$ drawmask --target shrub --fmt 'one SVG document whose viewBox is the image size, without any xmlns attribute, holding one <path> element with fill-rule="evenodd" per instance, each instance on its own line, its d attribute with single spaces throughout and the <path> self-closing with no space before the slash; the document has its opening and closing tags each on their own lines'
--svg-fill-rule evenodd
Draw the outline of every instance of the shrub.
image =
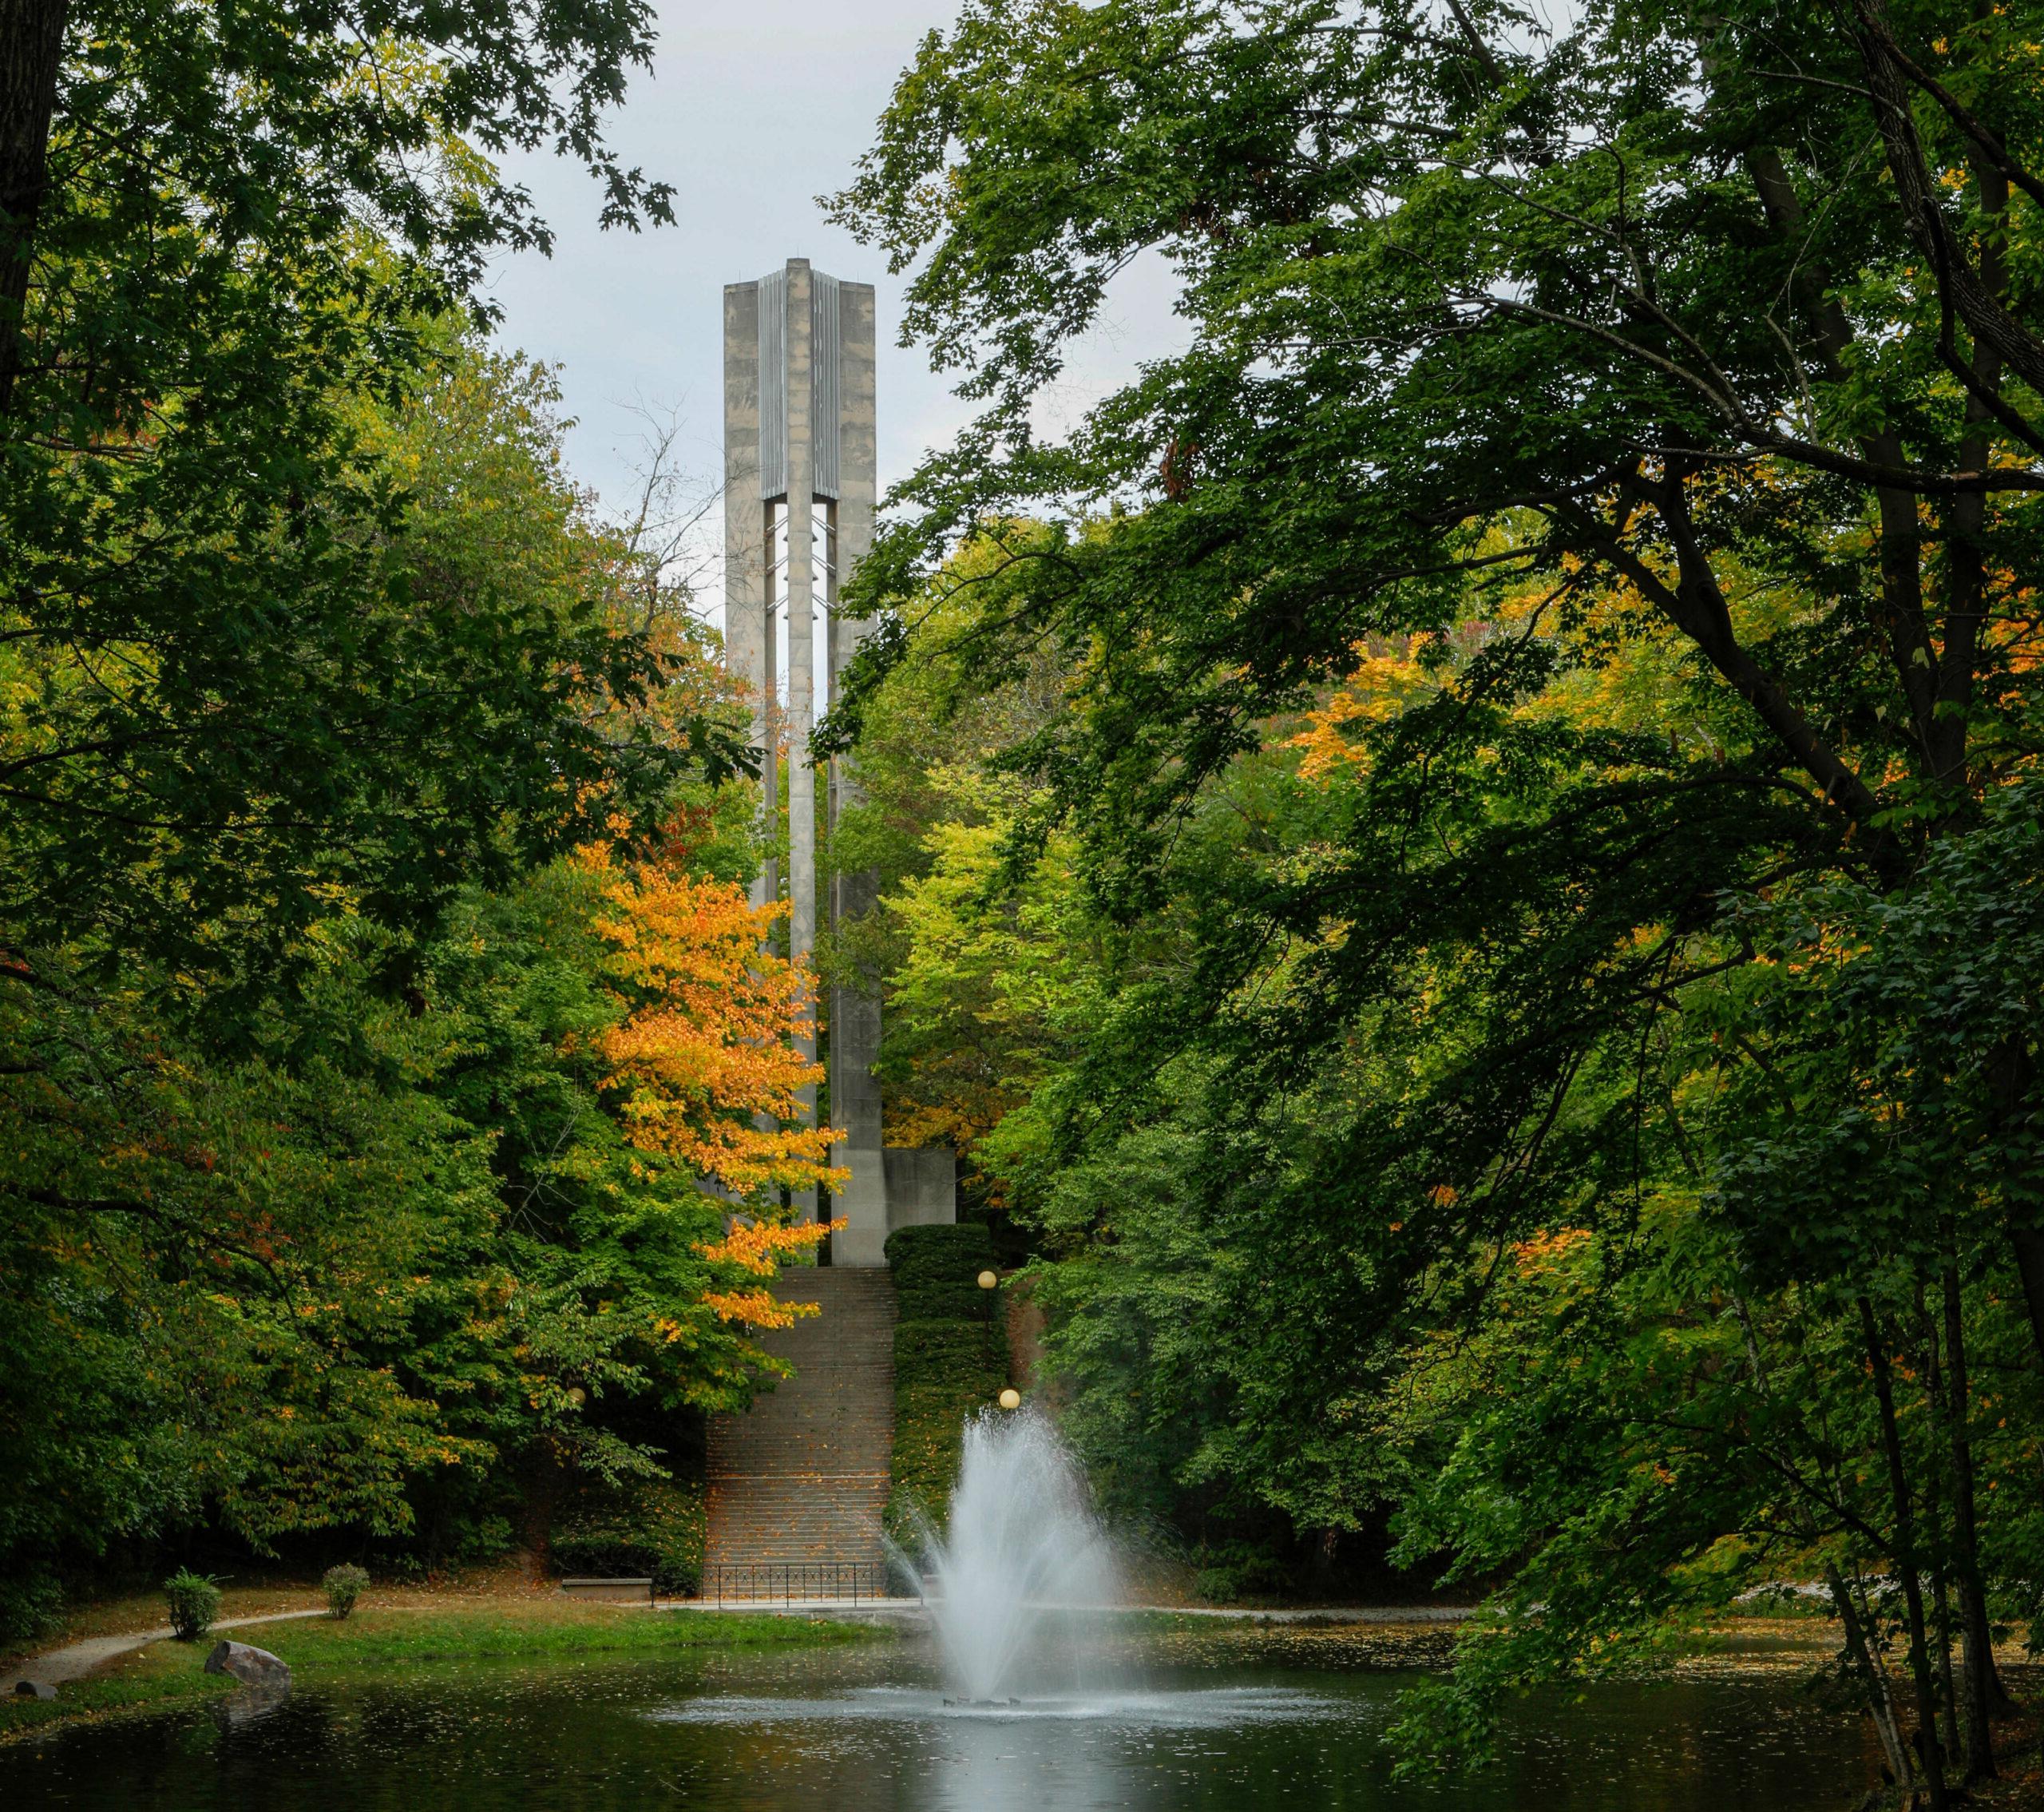
<svg viewBox="0 0 2044 1812">
<path fill-rule="evenodd" d="M 217 1580 L 182 1568 L 163 1583 L 174 1637 L 180 1641 L 195 1642 L 206 1636 L 218 1613 L 222 1597 Z"/>
<path fill-rule="evenodd" d="M 998 1314 L 999 1291 L 981 1291 L 975 1283 L 926 1284 L 897 1291 L 897 1311 L 904 1320 L 921 1321 L 948 1320 L 983 1324 Z"/>
<path fill-rule="evenodd" d="M 650 1576 L 658 1593 L 668 1596 L 691 1596 L 699 1590 L 707 1522 L 705 1485 L 700 1479 L 683 1478 L 642 1485 L 615 1493 L 593 1494 L 563 1515 L 550 1536 L 553 1560 L 563 1574 L 594 1576 Z"/>
<path fill-rule="evenodd" d="M 368 1572 L 358 1566 L 344 1563 L 331 1567 L 323 1576 L 322 1585 L 327 1599 L 331 1615 L 337 1620 L 345 1620 L 353 1610 L 360 1595 L 370 1583 Z"/>
<path fill-rule="evenodd" d="M 14 1577 L 0 1576 L 0 1650 L 17 1644 L 25 1644 L 56 1627 L 63 1599 L 57 1581 L 46 1575 L 25 1571 Z"/>
<path fill-rule="evenodd" d="M 918 1378 L 997 1371 L 1006 1357 L 998 1342 L 999 1330 L 984 1319 L 905 1318 L 897 1322 L 893 1354 L 897 1371 Z"/>
<path fill-rule="evenodd" d="M 995 1256 L 989 1232 L 981 1223 L 952 1226 L 917 1226 L 898 1230 L 887 1240 L 885 1250 L 896 1291 L 899 1315 L 903 1322 L 953 1320 L 984 1322 L 997 1317 L 998 1292 L 981 1291 L 976 1281 L 979 1273 L 994 1267 Z"/>
<path fill-rule="evenodd" d="M 980 1223 L 968 1223 L 954 1225 L 913 1226 L 896 1230 L 886 1240 L 885 1252 L 897 1291 L 948 1283 L 972 1284 L 979 1271 L 994 1266 L 994 1251 L 988 1229 Z"/>
<path fill-rule="evenodd" d="M 1225 1604 L 1281 1596 L 1289 1584 L 1286 1566 L 1265 1545 L 1252 1542 L 1232 1541 L 1204 1545 L 1194 1557 L 1197 1568 L 1194 1589 L 1200 1598 L 1210 1603 Z"/>
</svg>

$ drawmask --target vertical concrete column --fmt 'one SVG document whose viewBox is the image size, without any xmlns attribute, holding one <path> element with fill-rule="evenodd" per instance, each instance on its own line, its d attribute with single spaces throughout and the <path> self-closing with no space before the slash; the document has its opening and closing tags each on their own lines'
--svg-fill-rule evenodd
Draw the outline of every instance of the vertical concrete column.
<svg viewBox="0 0 2044 1812">
<path fill-rule="evenodd" d="M 790 958 L 798 963 L 814 959 L 817 926 L 815 777 L 808 747 L 814 716 L 814 609 L 813 511 L 815 430 L 811 405 L 813 339 L 810 267 L 806 260 L 790 260 L 786 268 L 786 566 L 788 696 L 786 712 L 788 770 L 789 926 Z M 792 1037 L 797 1050 L 813 1062 L 818 1047 L 813 1003 L 799 1014 Z M 794 1203 L 795 1220 L 813 1220 L 816 1215 L 815 1191 L 801 1191 Z M 817 1091 L 812 1084 L 800 1093 L 808 1124 L 815 1125 Z"/>
<path fill-rule="evenodd" d="M 751 739 L 763 752 L 759 832 L 770 853 L 751 891 L 755 907 L 777 896 L 777 880 L 770 854 L 777 826 L 778 779 L 774 767 L 776 673 L 767 597 L 769 553 L 761 500 L 760 283 L 727 284 L 723 291 L 724 577 L 727 670 L 740 678 L 747 690 L 752 712 Z"/>
<path fill-rule="evenodd" d="M 841 984 L 832 997 L 832 1119 L 843 1132 L 832 1161 L 849 1169 L 849 1181 L 838 1207 L 849 1226 L 834 1239 L 834 1263 L 881 1265 L 889 1224 L 880 1086 L 873 1073 L 880 1054 L 881 1017 L 879 998 L 870 987 Z M 839 284 L 840 393 L 837 566 L 842 583 L 871 549 L 877 492 L 875 295 L 871 285 L 844 283 Z M 831 877 L 834 921 L 842 928 L 872 910 L 877 890 L 871 872 L 837 870 Z M 833 702 L 838 695 L 838 678 L 870 627 L 852 618 L 834 618 L 830 677 Z M 860 801 L 856 775 L 841 758 L 834 773 L 834 806 L 838 812 Z"/>
<path fill-rule="evenodd" d="M 842 676 L 870 626 L 835 614 L 838 585 L 871 550 L 877 498 L 875 292 L 870 285 L 844 283 L 794 259 L 757 281 L 726 290 L 726 507 L 728 661 L 753 690 L 755 732 L 767 755 L 763 830 L 778 828 L 774 751 L 786 750 L 788 944 L 795 959 L 814 958 L 818 926 L 817 779 L 807 747 L 819 704 L 837 702 Z M 950 1217 L 949 1153 L 886 1153 L 877 1065 L 882 1026 L 877 978 L 841 975 L 829 1002 L 832 1160 L 849 1178 L 834 1209 L 849 1224 L 831 1244 L 834 1264 L 880 1266 L 891 1224 Z M 848 933 L 875 906 L 876 877 L 842 869 L 833 855 L 824 901 L 834 929 Z M 842 810 L 860 802 L 857 776 L 848 763 L 833 761 L 825 780 L 828 828 L 834 833 Z M 816 1020 L 807 1013 L 790 1029 L 796 1049 L 813 1059 L 818 1046 Z M 786 705 L 778 704 L 778 606 L 786 601 Z M 826 611 L 822 673 L 816 673 L 816 609 Z M 779 882 L 769 866 L 754 898 L 778 898 Z M 815 1124 L 815 1090 L 805 1091 L 801 1110 Z M 818 505 L 826 510 L 824 548 L 817 547 Z M 888 1183 L 890 1156 L 901 1180 L 901 1202 Z M 812 1217 L 818 1204 L 806 1193 L 795 1212 Z"/>
</svg>

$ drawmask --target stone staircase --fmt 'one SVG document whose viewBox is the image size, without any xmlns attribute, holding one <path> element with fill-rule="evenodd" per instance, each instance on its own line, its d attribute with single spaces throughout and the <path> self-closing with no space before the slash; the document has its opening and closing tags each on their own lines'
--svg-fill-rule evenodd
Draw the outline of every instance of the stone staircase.
<svg viewBox="0 0 2044 1812">
<path fill-rule="evenodd" d="M 871 1596 L 885 1572 L 881 1523 L 888 1495 L 893 1421 L 893 1335 L 895 1310 L 891 1277 L 884 1267 L 834 1267 L 785 1271 L 775 1290 L 783 1301 L 819 1302 L 821 1314 L 758 1336 L 761 1347 L 793 1364 L 796 1375 L 760 1394 L 747 1414 L 711 1417 L 707 1441 L 708 1521 L 704 1591 L 714 1596 L 837 1596 L 851 1594 L 850 1564 L 859 1563 L 858 1596 Z"/>
</svg>

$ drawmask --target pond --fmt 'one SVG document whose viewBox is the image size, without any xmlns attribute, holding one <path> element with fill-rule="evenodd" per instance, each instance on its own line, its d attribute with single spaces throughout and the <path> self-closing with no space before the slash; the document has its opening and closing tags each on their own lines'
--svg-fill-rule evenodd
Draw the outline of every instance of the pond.
<svg viewBox="0 0 2044 1812">
<path fill-rule="evenodd" d="M 914 1636 L 855 1647 L 529 1664 L 471 1663 L 311 1686 L 255 1717 L 220 1700 L 180 1712 L 72 1730 L 0 1750 L 0 1806 L 187 1809 L 248 1803 L 269 1812 L 501 1812 L 673 1806 L 695 1812 L 1157 1812 L 1291 1806 L 1365 1812 L 1799 1812 L 1853 1804 L 1872 1778 L 1869 1743 L 1856 1719 L 1818 1707 L 1798 1687 L 1807 1666 L 1725 1672 L 1663 1686 L 1608 1687 L 1516 1708 L 1498 1769 L 1448 1786 L 1394 1785 L 1383 1739 L 1411 1655 L 1363 1633 L 1147 1639 L 1093 1689 L 1013 1707 L 962 1707 L 945 1703 L 933 1645 Z"/>
</svg>

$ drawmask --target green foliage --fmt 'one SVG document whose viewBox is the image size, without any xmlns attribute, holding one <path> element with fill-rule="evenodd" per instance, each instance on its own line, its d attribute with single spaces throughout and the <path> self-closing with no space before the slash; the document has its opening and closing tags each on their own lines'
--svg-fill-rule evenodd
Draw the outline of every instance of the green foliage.
<svg viewBox="0 0 2044 1812">
<path fill-rule="evenodd" d="M 933 1283 L 911 1291 L 907 1305 L 917 1319 L 984 1322 L 995 1310 L 996 1296 L 973 1283 Z"/>
<path fill-rule="evenodd" d="M 221 1596 L 218 1580 L 183 1568 L 162 1582 L 175 1640 L 185 1643 L 196 1642 L 208 1633 L 220 1609 Z"/>
<path fill-rule="evenodd" d="M 994 1263 L 991 1239 L 984 1224 L 905 1227 L 889 1235 L 885 1250 L 895 1284 L 898 1315 L 894 1334 L 895 1420 L 888 1525 L 891 1534 L 912 1544 L 923 1529 L 942 1529 L 957 1477 L 965 1421 L 996 1398 L 1008 1381 L 1008 1356 L 1002 1292 L 981 1290 L 972 1279 Z"/>
<path fill-rule="evenodd" d="M 28 953 L 0 973 L 0 1114 L 9 1127 L 0 1251 L 0 1568 L 32 1580 L 204 1521 L 262 1554 L 297 1552 L 327 1530 L 368 1536 L 394 1567 L 490 1556 L 508 1545 L 525 1481 L 561 1469 L 606 1480 L 658 1477 L 676 1431 L 647 1423 L 743 1402 L 761 1362 L 703 1296 L 751 1277 L 702 1253 L 723 1223 L 691 1172 L 630 1145 L 608 1093 L 602 1038 L 640 1003 L 595 924 L 609 909 L 599 873 L 575 860 L 517 861 L 509 845 L 499 887 L 466 886 L 414 929 L 394 929 L 346 890 L 294 884 L 288 989 L 220 987 L 85 928 L 73 945 L 0 944 Z M 588 519 L 560 472 L 549 381 L 520 363 L 455 344 L 425 398 L 377 413 L 360 398 L 361 438 L 409 483 L 410 585 L 547 617 L 624 610 L 653 622 L 673 668 L 672 696 L 632 715 L 613 692 L 580 693 L 575 709 L 619 736 L 684 743 L 686 712 L 720 696 L 703 644 L 615 539 Z M 746 813 L 741 789 L 695 781 L 664 789 L 672 859 L 699 839 L 707 862 L 731 862 Z M 276 928 L 208 922 L 189 899 L 176 914 L 184 935 L 231 942 Z M 498 688 L 507 727 L 525 704 Z"/>
<path fill-rule="evenodd" d="M 650 1577 L 658 1594 L 670 1596 L 692 1596 L 699 1590 L 707 1529 L 707 1488 L 700 1477 L 650 1481 L 600 1494 L 578 1504 L 555 1525 L 550 1542 L 553 1561 L 564 1575 Z"/>
<path fill-rule="evenodd" d="M 898 1322 L 893 1349 L 897 1366 L 918 1378 L 976 1371 L 985 1366 L 987 1352 L 986 1314 L 953 1318 L 919 1318 Z"/>
<path fill-rule="evenodd" d="M 860 800 L 842 815 L 833 858 L 875 876 L 881 906 L 840 930 L 823 955 L 830 973 L 850 973 L 889 994 L 881 1064 L 890 1140 L 904 1144 L 949 1144 L 965 1158 L 967 1193 L 998 1215 L 1004 1203 L 997 1167 L 980 1163 L 984 1142 L 1051 1064 L 1075 1049 L 1098 1017 L 1099 926 L 1087 913 L 1065 846 L 1056 841 L 1019 876 L 1010 872 L 1003 833 L 1040 797 L 1040 789 L 1003 766 L 1004 756 L 1053 718 L 1064 692 L 1056 660 L 1044 652 L 996 677 L 974 670 L 947 645 L 947 632 L 968 621 L 966 601 L 1012 585 L 1011 554 L 999 536 L 970 539 L 913 605 L 924 634 L 886 673 L 884 691 L 861 706 L 856 755 Z M 1008 910 L 983 910 L 991 890 L 1012 889 Z M 1015 524 L 1004 537 L 1030 545 L 1028 526 Z"/>
<path fill-rule="evenodd" d="M 976 1286 L 979 1272 L 993 1267 L 995 1260 L 990 1235 L 984 1224 L 969 1222 L 952 1225 L 913 1226 L 898 1229 L 888 1236 L 885 1251 L 904 1319 L 923 1318 L 919 1308 L 921 1292 Z"/>
<path fill-rule="evenodd" d="M 347 1562 L 330 1567 L 322 1576 L 321 1585 L 328 1602 L 330 1613 L 335 1620 L 345 1620 L 352 1612 L 361 1594 L 370 1584 L 369 1575 L 363 1568 Z"/>
<path fill-rule="evenodd" d="M 0 1580 L 0 1645 L 22 1647 L 57 1625 L 64 1600 L 61 1588 L 53 1576 L 25 1571 Z"/>
<path fill-rule="evenodd" d="M 628 1013 L 591 922 L 601 905 L 565 858 L 585 843 L 705 850 L 728 867 L 743 732 L 684 606 L 647 548 L 604 525 L 564 471 L 552 375 L 483 343 L 476 283 L 494 248 L 545 244 L 546 226 L 485 153 L 551 145 L 600 178 L 608 222 L 666 218 L 669 192 L 615 161 L 600 121 L 652 40 L 638 1 L 384 8 L 346 22 L 291 0 L 221 10 L 38 3 L 10 25 L 22 83 L 0 164 L 0 1576 L 26 1580 L 6 1618 L 25 1625 L 54 1574 L 201 1523 L 267 1554 L 339 1528 L 437 1560 L 505 1537 L 520 1477 L 565 1466 L 606 1477 L 657 1474 L 659 1444 L 611 1425 L 622 1398 L 739 1401 L 754 1364 L 700 1298 L 736 1273 L 695 1250 L 719 1225 L 691 1180 L 626 1156 L 590 1037 Z"/>
<path fill-rule="evenodd" d="M 2044 1271 L 2032 795 L 2039 747 L 2034 609 L 2044 355 L 2034 319 L 2044 148 L 2038 11 L 1868 5 L 1834 17 L 1594 6 L 1552 34 L 1479 0 L 1438 31 L 1393 7 L 1131 0 L 969 4 L 907 71 L 839 217 L 911 272 L 907 319 L 987 413 L 901 489 L 904 508 L 851 589 L 880 620 L 832 735 L 874 755 L 879 796 L 937 809 L 885 895 L 908 1073 L 979 1088 L 975 1160 L 1031 1237 L 1065 1421 L 1111 1506 L 1175 1518 L 1193 1551 L 1268 1514 L 1325 1552 L 1391 1522 L 1402 1562 L 1491 1595 L 1453 1677 L 1413 1707 L 1404 1734 L 1439 1758 L 1480 1759 L 1498 1699 L 1535 1683 L 1657 1671 L 1749 1585 L 1820 1580 L 1852 1630 L 1838 1675 L 1872 1716 L 1891 1770 L 1937 1803 L 1991 1765 L 1989 1626 L 2037 1612 Z M 1036 406 L 1134 258 L 1171 273 L 1186 342 L 1052 442 Z"/>
<path fill-rule="evenodd" d="M 545 145 L 575 157 L 603 182 L 607 220 L 667 218 L 669 191 L 619 165 L 602 142 L 601 116 L 652 45 L 640 0 L 386 6 L 351 21 L 293 0 L 214 10 L 37 0 L 15 22 L 23 85 L 0 183 L 27 204 L 0 244 L 0 721 L 7 795 L 0 914 L 12 950 L 79 939 L 104 960 L 149 954 L 195 977 L 275 968 L 338 887 L 376 918 L 410 925 L 463 880 L 496 878 L 626 811 L 650 831 L 679 766 L 675 750 L 583 708 L 591 688 L 628 706 L 644 700 L 663 676 L 647 640 L 604 623 L 588 589 L 566 609 L 470 559 L 440 568 L 422 558 L 414 473 L 382 456 L 363 405 L 401 411 L 427 399 L 465 313 L 489 314 L 474 290 L 493 248 L 549 243 L 524 186 L 502 180 L 490 156 Z"/>
<path fill-rule="evenodd" d="M 1194 1587 L 1202 1600 L 1223 1604 L 1247 1600 L 1266 1600 L 1281 1595 L 1290 1582 L 1289 1572 L 1265 1544 L 1247 1541 L 1230 1541 L 1201 1548 L 1194 1556 Z"/>
</svg>

